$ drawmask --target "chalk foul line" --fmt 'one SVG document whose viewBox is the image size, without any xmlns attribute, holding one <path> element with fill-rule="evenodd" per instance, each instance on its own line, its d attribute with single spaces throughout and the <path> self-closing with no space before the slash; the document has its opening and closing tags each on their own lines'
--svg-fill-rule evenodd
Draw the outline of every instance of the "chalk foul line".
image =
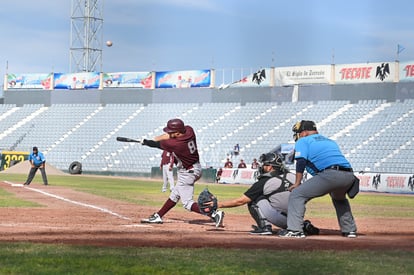
<svg viewBox="0 0 414 275">
<path fill-rule="evenodd" d="M 89 204 L 84 203 L 68 199 L 51 193 L 42 190 L 36 189 L 29 187 L 25 187 L 25 188 L 42 194 L 46 196 L 52 197 L 59 200 L 84 207 L 90 208 L 109 214 L 125 220 L 131 220 L 131 218 L 129 218 L 114 212 L 108 209 Z M 12 186 L 16 186 L 16 184 L 8 181 L 3 181 L 6 183 Z"/>
</svg>

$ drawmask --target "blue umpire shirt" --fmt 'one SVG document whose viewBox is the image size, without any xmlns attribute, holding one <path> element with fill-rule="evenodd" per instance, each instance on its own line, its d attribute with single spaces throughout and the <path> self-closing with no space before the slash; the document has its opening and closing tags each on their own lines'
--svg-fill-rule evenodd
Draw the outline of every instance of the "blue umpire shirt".
<svg viewBox="0 0 414 275">
<path fill-rule="evenodd" d="M 337 165 L 346 168 L 351 168 L 351 166 L 347 159 L 345 158 L 336 142 L 330 139 L 319 134 L 314 134 L 304 137 L 303 137 L 296 141 L 295 148 L 295 159 L 305 158 L 306 162 L 306 171 L 312 175 L 312 176 L 316 174 L 320 171 L 334 165 Z"/>
<path fill-rule="evenodd" d="M 43 154 L 42 153 L 38 151 L 37 154 L 35 154 L 32 152 L 29 156 L 29 161 L 32 160 L 34 165 L 36 166 L 40 166 L 41 164 L 45 162 L 45 158 Z"/>
</svg>

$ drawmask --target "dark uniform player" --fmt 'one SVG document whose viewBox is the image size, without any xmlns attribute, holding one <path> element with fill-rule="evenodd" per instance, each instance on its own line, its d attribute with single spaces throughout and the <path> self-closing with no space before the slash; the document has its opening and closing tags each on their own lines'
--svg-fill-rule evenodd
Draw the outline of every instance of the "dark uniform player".
<svg viewBox="0 0 414 275">
<path fill-rule="evenodd" d="M 233 168 L 233 164 L 229 158 L 227 158 L 227 160 L 224 165 L 224 168 Z"/>
<path fill-rule="evenodd" d="M 252 164 L 251 165 L 251 169 L 258 169 L 259 167 L 259 163 L 258 163 L 256 158 L 254 158 Z"/>
<path fill-rule="evenodd" d="M 244 169 L 242 168 L 247 168 L 247 166 L 243 159 L 241 159 L 239 164 L 238 167 L 239 168 Z"/>
<path fill-rule="evenodd" d="M 33 147 L 32 152 L 29 156 L 29 161 L 31 165 L 31 168 L 27 179 L 24 184 L 25 185 L 30 185 L 38 169 L 40 169 L 44 185 L 48 185 L 48 181 L 45 169 L 45 164 L 46 160 L 43 154 L 44 153 L 39 152 L 37 147 Z"/>
<path fill-rule="evenodd" d="M 272 235 L 272 224 L 285 230 L 287 226 L 287 211 L 290 192 L 286 189 L 291 185 L 295 178 L 294 174 L 290 173 L 285 167 L 282 160 L 283 157 L 278 154 L 270 152 L 261 156 L 260 161 L 262 164 L 260 168 L 260 175 L 255 183 L 239 198 L 222 202 L 218 200 L 218 208 L 238 207 L 247 204 L 250 213 L 257 225 L 252 225 L 253 229 L 249 234 L 264 235 Z M 310 221 L 304 221 L 304 230 L 307 235 L 318 234 L 319 230 L 310 223 Z"/>
<path fill-rule="evenodd" d="M 142 219 L 141 222 L 146 223 L 162 223 L 162 217 L 171 209 L 175 206 L 180 199 L 185 209 L 201 214 L 198 204 L 193 200 L 194 188 L 194 184 L 201 176 L 202 169 L 200 165 L 195 132 L 191 126 L 185 125 L 183 121 L 179 119 L 172 119 L 168 121 L 167 126 L 163 129 L 165 133 L 151 140 L 143 140 L 142 145 L 158 148 L 173 153 L 177 161 L 177 182 L 169 197 L 160 210 L 152 215 L 147 219 Z M 224 212 L 220 211 L 215 211 L 211 216 L 215 223 L 216 227 L 222 226 L 224 216 Z"/>
</svg>

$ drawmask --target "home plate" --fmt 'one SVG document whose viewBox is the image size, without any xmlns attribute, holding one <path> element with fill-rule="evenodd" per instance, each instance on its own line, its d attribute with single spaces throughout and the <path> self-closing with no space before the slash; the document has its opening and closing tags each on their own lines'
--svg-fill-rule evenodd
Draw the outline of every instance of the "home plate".
<svg viewBox="0 0 414 275">
<path fill-rule="evenodd" d="M 151 225 L 141 224 L 130 224 L 128 225 L 123 225 L 121 226 L 128 227 L 153 227 Z"/>
<path fill-rule="evenodd" d="M 4 183 L 8 184 L 13 187 L 22 187 L 25 185 L 20 183 L 18 184 L 14 183 L 9 181 L 4 181 Z"/>
</svg>

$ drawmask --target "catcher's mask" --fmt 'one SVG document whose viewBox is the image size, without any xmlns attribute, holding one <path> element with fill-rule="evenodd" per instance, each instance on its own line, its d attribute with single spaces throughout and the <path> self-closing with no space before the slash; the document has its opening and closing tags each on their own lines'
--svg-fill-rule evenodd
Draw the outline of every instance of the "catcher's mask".
<svg viewBox="0 0 414 275">
<path fill-rule="evenodd" d="M 317 131 L 317 129 L 316 124 L 312 121 L 307 120 L 303 120 L 293 125 L 292 129 L 293 133 L 294 131 L 293 138 L 295 142 L 300 138 L 300 133 L 306 130 L 311 131 Z"/>
<path fill-rule="evenodd" d="M 260 174 L 264 174 L 265 172 L 263 168 L 263 166 L 268 165 L 272 166 L 279 174 L 283 173 L 285 171 L 285 167 L 283 163 L 283 157 L 278 154 L 274 153 L 265 153 L 267 154 L 262 154 L 259 159 L 260 167 L 259 172 L 260 170 Z"/>
</svg>

